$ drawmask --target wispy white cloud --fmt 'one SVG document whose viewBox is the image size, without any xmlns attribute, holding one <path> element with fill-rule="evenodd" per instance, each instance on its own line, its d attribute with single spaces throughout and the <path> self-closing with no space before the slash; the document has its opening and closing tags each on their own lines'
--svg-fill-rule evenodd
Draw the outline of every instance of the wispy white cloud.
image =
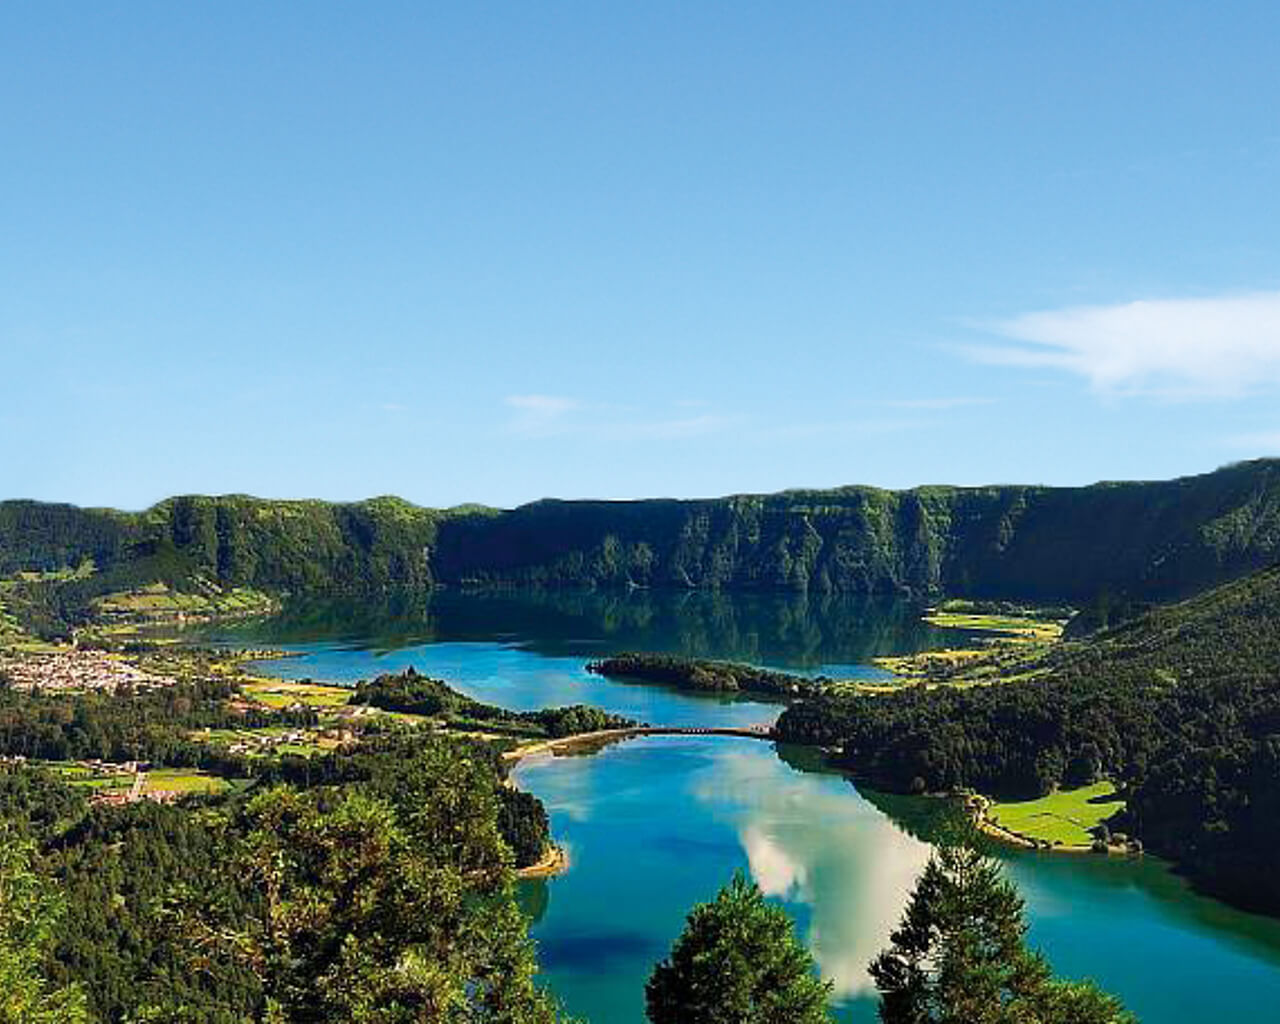
<svg viewBox="0 0 1280 1024">
<path fill-rule="evenodd" d="M 620 440 L 675 440 L 717 433 L 740 421 L 733 417 L 711 414 L 677 417 L 598 424 L 596 428 L 603 437 Z"/>
<path fill-rule="evenodd" d="M 824 437 L 863 437 L 921 429 L 933 425 L 935 421 L 925 418 L 867 418 L 838 420 L 771 424 L 754 432 L 754 436 L 767 440 L 797 440 Z"/>
<path fill-rule="evenodd" d="M 1260 292 L 1200 299 L 1167 299 L 1034 312 L 986 325 L 1007 341 L 1000 344 L 966 348 L 971 357 L 989 364 L 1062 370 L 1081 375 L 1098 392 L 1117 395 L 1156 394 L 1177 397 L 1226 397 L 1244 394 L 1280 383 L 1280 292 Z"/>
<path fill-rule="evenodd" d="M 929 415 L 957 408 L 990 404 L 990 398 L 954 397 L 854 401 L 866 413 L 861 416 L 792 422 L 719 412 L 704 400 L 675 400 L 655 408 L 636 405 L 586 401 L 571 397 L 542 394 L 510 395 L 503 401 L 511 413 L 503 429 L 520 438 L 587 437 L 601 441 L 629 442 L 682 440 L 722 434 L 733 429 L 744 439 L 762 441 L 795 440 L 819 437 L 860 437 L 917 429 L 937 424 L 937 417 Z"/>
<path fill-rule="evenodd" d="M 543 394 L 509 395 L 505 400 L 506 404 L 523 412 L 540 415 L 561 415 L 579 407 L 580 403 L 575 399 L 566 397 Z"/>
</svg>

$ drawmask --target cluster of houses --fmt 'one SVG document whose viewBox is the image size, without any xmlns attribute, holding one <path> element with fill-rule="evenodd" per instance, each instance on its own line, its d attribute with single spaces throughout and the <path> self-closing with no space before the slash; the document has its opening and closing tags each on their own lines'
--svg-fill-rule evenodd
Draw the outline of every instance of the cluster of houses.
<svg viewBox="0 0 1280 1024">
<path fill-rule="evenodd" d="M 316 731 L 293 730 L 278 734 L 256 733 L 246 733 L 228 746 L 227 751 L 232 754 L 263 754 L 284 746 L 312 744 L 317 738 L 335 741 L 339 746 L 355 743 L 356 735 L 351 729 L 338 727 Z"/>
<path fill-rule="evenodd" d="M 180 792 L 157 789 L 147 789 L 146 782 L 151 766 L 149 762 L 130 761 L 118 763 L 92 759 L 73 762 L 79 767 L 91 772 L 95 779 L 120 777 L 120 786 L 111 785 L 96 789 L 89 801 L 95 805 L 120 806 L 144 800 L 160 803 L 171 803 L 181 796 Z M 27 763 L 27 757 L 20 755 L 10 756 L 0 756 L 0 765 L 21 765 Z"/>
<path fill-rule="evenodd" d="M 249 734 L 229 745 L 228 752 L 232 754 L 249 754 L 264 753 L 280 746 L 295 744 L 302 744 L 308 742 L 307 734 L 300 729 L 279 734 L 265 734 L 257 733 Z"/>
<path fill-rule="evenodd" d="M 145 789 L 145 775 L 137 775 L 133 785 L 127 790 L 122 789 L 102 790 L 95 793 L 91 799 L 91 803 L 98 805 L 120 806 L 146 799 L 156 803 L 172 803 L 181 795 L 175 791 L 149 790 Z"/>
<path fill-rule="evenodd" d="M 29 654 L 0 661 L 0 671 L 16 688 L 46 691 L 81 691 L 90 690 L 114 692 L 124 687 L 139 689 L 173 685 L 175 681 L 170 677 L 151 674 L 124 661 L 99 651 L 76 649 L 48 654 Z"/>
</svg>

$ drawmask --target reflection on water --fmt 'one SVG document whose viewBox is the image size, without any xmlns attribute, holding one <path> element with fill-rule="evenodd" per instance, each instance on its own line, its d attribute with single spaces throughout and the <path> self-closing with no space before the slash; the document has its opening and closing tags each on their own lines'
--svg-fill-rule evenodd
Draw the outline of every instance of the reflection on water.
<svg viewBox="0 0 1280 1024">
<path fill-rule="evenodd" d="M 261 670 L 286 678 L 311 678 L 346 683 L 408 668 L 445 680 L 471 698 L 520 711 L 585 702 L 645 723 L 678 726 L 746 726 L 772 723 L 782 708 L 723 694 L 687 694 L 663 688 L 604 679 L 585 672 L 587 659 L 627 649 L 676 652 L 689 655 L 732 659 L 842 677 L 879 678 L 884 673 L 864 663 L 874 655 L 915 650 L 939 641 L 944 632 L 920 622 L 918 609 L 907 604 L 828 595 L 731 595 L 709 592 L 584 593 L 530 590 L 473 593 L 454 591 L 395 595 L 380 601 L 360 600 L 298 603 L 277 618 L 214 626 L 206 638 L 226 643 L 287 648 L 299 657 L 263 663 Z"/>
<path fill-rule="evenodd" d="M 865 966 L 887 940 L 933 835 L 952 813 L 946 802 L 859 793 L 812 752 L 744 739 L 655 737 L 628 741 L 586 757 L 538 757 L 519 766 L 518 778 L 547 803 L 556 837 L 571 853 L 569 874 L 521 889 L 548 980 L 572 1011 L 598 1024 L 643 1024 L 643 983 L 680 931 L 691 905 L 710 898 L 741 868 L 788 911 L 839 995 L 838 1020 L 869 1024 L 877 1018 Z M 598 679 L 582 670 L 586 658 L 626 648 L 677 652 L 838 674 L 862 673 L 871 655 L 917 650 L 956 637 L 922 626 L 911 607 L 831 596 L 536 592 L 476 594 L 449 592 L 370 602 L 299 605 L 282 618 L 218 632 L 228 642 L 289 646 L 301 656 L 269 665 L 282 675 L 348 682 L 412 665 L 478 699 L 520 710 L 585 701 L 640 720 L 673 725 L 738 725 L 771 721 L 779 706 L 698 696 Z M 1159 862 L 1000 851 L 1027 902 L 1031 937 L 1064 976 L 1092 976 L 1122 996 L 1147 1024 L 1272 1020 L 1280 1003 L 1280 922 L 1245 915 L 1193 894 Z"/>
<path fill-rule="evenodd" d="M 842 779 L 805 777 L 777 758 L 763 758 L 755 751 L 726 746 L 709 751 L 708 772 L 693 793 L 711 814 L 727 815 L 734 823 L 753 878 L 766 895 L 804 907 L 808 924 L 803 935 L 823 974 L 834 983 L 835 994 L 842 998 L 871 992 L 873 987 L 866 968 L 897 921 L 916 877 L 928 857 L 929 847 L 901 831 L 870 805 L 851 797 L 851 789 Z"/>
<path fill-rule="evenodd" d="M 679 932 L 692 904 L 709 899 L 740 868 L 789 911 L 823 974 L 835 984 L 837 1020 L 869 1024 L 876 1019 L 876 1001 L 866 967 L 885 944 L 928 853 L 926 840 L 955 820 L 946 801 L 859 793 L 846 779 L 822 767 L 811 750 L 783 749 L 751 740 L 651 737 L 613 746 L 592 759 L 533 758 L 518 769 L 519 782 L 547 801 L 556 834 L 574 848 L 569 874 L 546 882 L 543 914 L 534 929 L 549 982 L 571 1010 L 599 1023 L 642 1024 L 644 980 Z M 1064 977 L 1092 977 L 1121 996 L 1146 1024 L 1188 1024 L 1224 1020 L 1270 1020 L 1280 1002 L 1280 922 L 1246 915 L 1193 894 L 1157 860 L 1055 856 L 1000 849 L 1008 870 L 1026 900 L 1031 939 Z"/>
<path fill-rule="evenodd" d="M 796 669 L 817 669 L 824 666 L 863 666 L 876 656 L 917 651 L 963 640 L 963 634 L 922 623 L 918 604 L 835 594 L 734 594 L 712 591 L 586 591 L 526 589 L 502 591 L 443 590 L 344 600 L 300 601 L 289 606 L 281 616 L 216 628 L 216 636 L 234 642 L 282 645 L 322 641 L 386 651 L 440 642 L 497 642 L 554 658 L 572 656 L 590 657 L 626 650 L 656 651 L 737 660 Z"/>
<path fill-rule="evenodd" d="M 793 914 L 825 977 L 834 982 L 841 1021 L 874 1021 L 875 1003 L 866 968 L 894 924 L 928 849 L 865 801 L 838 774 L 802 774 L 777 757 L 771 744 L 746 739 L 653 737 L 627 741 L 588 759 L 531 758 L 519 766 L 516 778 L 546 802 L 557 838 L 572 847 L 572 867 L 566 875 L 548 881 L 533 931 L 548 981 L 572 1011 L 594 1021 L 643 1022 L 643 986 L 654 964 L 665 955 L 693 904 L 710 899 L 740 868 Z"/>
</svg>

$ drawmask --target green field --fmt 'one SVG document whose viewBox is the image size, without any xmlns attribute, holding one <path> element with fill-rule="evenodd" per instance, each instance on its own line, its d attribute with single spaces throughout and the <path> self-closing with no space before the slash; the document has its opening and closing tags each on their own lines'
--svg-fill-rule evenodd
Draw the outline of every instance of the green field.
<svg viewBox="0 0 1280 1024">
<path fill-rule="evenodd" d="M 145 784 L 145 792 L 149 793 L 158 791 L 173 792 L 185 795 L 196 793 L 220 793 L 229 788 L 229 783 L 224 779 L 195 771 L 178 769 L 160 769 L 147 774 Z"/>
<path fill-rule="evenodd" d="M 16 618 L 8 612 L 3 602 L 4 581 L 0 581 L 0 652 L 23 653 L 53 653 L 59 649 L 58 645 L 39 640 L 26 632 Z"/>
<path fill-rule="evenodd" d="M 170 617 L 180 614 L 195 615 L 221 615 L 268 612 L 275 606 L 272 599 L 264 594 L 249 588 L 232 588 L 210 593 L 183 592 L 172 589 L 162 582 L 157 582 L 128 591 L 115 592 L 96 599 L 95 608 L 99 614 L 110 616 Z"/>
<path fill-rule="evenodd" d="M 194 793 L 221 793 L 230 788 L 231 782 L 193 769 L 176 769 L 160 768 L 146 774 L 144 792 L 172 792 L 184 795 Z M 71 762 L 35 762 L 42 767 L 59 775 L 68 784 L 92 790 L 113 790 L 124 791 L 130 789 L 135 781 L 132 774 L 108 774 L 98 773 L 87 767 Z"/>
<path fill-rule="evenodd" d="M 1109 782 L 1100 782 L 1080 789 L 1055 792 L 1037 800 L 994 804 L 989 809 L 989 817 L 1002 827 L 1028 838 L 1069 846 L 1090 846 L 1093 839 L 1090 830 L 1121 808 L 1122 804 L 1115 796 L 1115 786 Z"/>
<path fill-rule="evenodd" d="M 193 739 L 214 743 L 229 744 L 244 741 L 252 741 L 259 738 L 273 738 L 280 737 L 293 730 L 283 726 L 267 726 L 250 729 L 217 729 L 207 728 L 194 731 L 190 734 Z"/>
<path fill-rule="evenodd" d="M 242 681 L 241 688 L 245 695 L 267 706 L 277 708 L 286 707 L 299 703 L 318 708 L 333 708 L 345 706 L 353 692 L 351 688 L 337 687 L 311 683 L 297 683 L 281 680 L 267 680 L 259 678 L 250 678 Z"/>
<path fill-rule="evenodd" d="M 1062 635 L 1064 623 L 1025 616 L 993 614 L 978 614 L 944 610 L 933 610 L 924 616 L 924 621 L 937 626 L 989 633 L 1004 639 L 1026 641 L 1050 642 L 1058 640 Z"/>
<path fill-rule="evenodd" d="M 133 775 L 109 773 L 101 774 L 75 762 L 66 762 L 46 761 L 33 763 L 60 776 L 67 784 L 94 790 L 126 790 L 132 785 Z"/>
</svg>

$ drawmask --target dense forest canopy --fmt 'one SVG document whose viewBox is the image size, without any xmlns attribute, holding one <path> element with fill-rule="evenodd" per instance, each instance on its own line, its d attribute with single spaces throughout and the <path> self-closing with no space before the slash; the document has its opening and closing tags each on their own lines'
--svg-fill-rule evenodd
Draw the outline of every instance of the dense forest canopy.
<svg viewBox="0 0 1280 1024">
<path fill-rule="evenodd" d="M 586 666 L 586 671 L 609 678 L 626 679 L 663 684 L 678 689 L 707 693 L 740 693 L 766 698 L 787 698 L 816 692 L 830 680 L 824 677 L 809 679 L 789 673 L 738 663 L 651 653 L 623 653 L 606 658 L 591 661 Z"/>
<path fill-rule="evenodd" d="M 182 588 L 242 586 L 298 594 L 478 583 L 755 589 L 965 595 L 1088 602 L 1107 594 L 1128 600 L 1178 598 L 1280 559 L 1280 461 L 1259 459 L 1190 478 L 1148 483 L 1104 483 L 1078 489 L 1032 486 L 926 487 L 897 492 L 861 487 L 685 501 L 541 501 L 506 512 L 469 506 L 440 512 L 388 497 L 353 503 L 261 500 L 242 496 L 172 498 L 138 514 L 18 501 L 0 502 L 0 575 L 94 567 L 86 578 L 44 584 L 59 595 L 48 614 L 69 613 L 95 595 L 157 580 Z M 5 599 L 40 607 L 39 583 Z"/>
<path fill-rule="evenodd" d="M 523 845 L 546 843 L 546 814 L 535 799 L 506 787 L 501 759 L 483 744 L 442 737 L 391 737 L 323 757 L 308 777 L 174 806 L 145 801 L 120 807 L 90 806 L 83 793 L 40 767 L 0 763 L 0 836 L 6 850 L 24 842 L 33 866 L 55 883 L 67 910 L 51 927 L 36 964 L 52 988 L 85 994 L 92 1020 L 100 1022 L 182 1021 L 194 1024 L 240 1024 L 247 1021 L 316 1022 L 325 1020 L 551 1022 L 558 1016 L 532 982 L 535 964 L 510 884 Z M 0 900 L 0 937 L 17 934 Z"/>
<path fill-rule="evenodd" d="M 784 739 L 838 748 L 839 760 L 872 785 L 898 792 L 945 791 L 968 787 L 1003 796 L 1028 797 L 1110 776 L 1124 785 L 1128 808 L 1115 825 L 1141 837 L 1148 847 L 1175 860 L 1204 886 L 1241 904 L 1280 911 L 1280 687 L 1280 570 L 1277 566 L 1176 605 L 1161 608 L 1083 642 L 1063 644 L 1046 657 L 1046 670 L 1037 677 L 968 688 L 914 686 L 889 695 L 828 694 L 794 704 L 782 715 L 777 728 Z"/>
</svg>

